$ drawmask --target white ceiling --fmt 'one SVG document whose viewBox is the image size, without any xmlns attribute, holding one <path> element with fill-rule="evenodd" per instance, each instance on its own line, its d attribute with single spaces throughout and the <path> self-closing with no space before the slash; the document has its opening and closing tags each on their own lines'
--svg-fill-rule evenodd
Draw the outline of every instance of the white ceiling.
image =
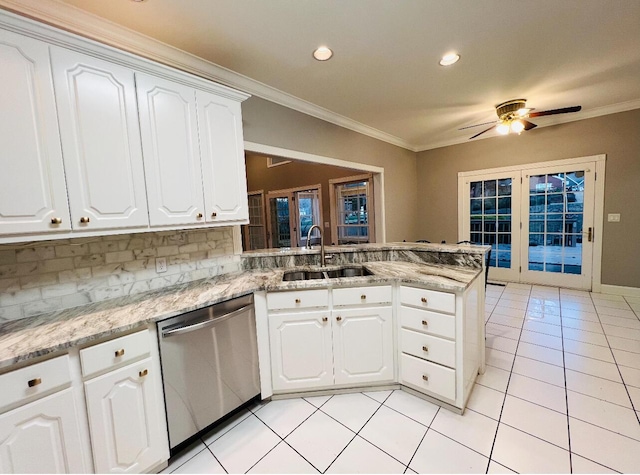
<svg viewBox="0 0 640 475">
<path fill-rule="evenodd" d="M 398 138 L 396 142 L 416 151 L 462 142 L 483 128 L 457 131 L 462 127 L 495 119 L 494 105 L 510 99 L 525 98 L 537 111 L 582 104 L 583 112 L 531 120 L 541 126 L 640 107 L 640 1 L 634 0 L 179 0 L 148 0 L 138 3 L 128 0 L 60 0 L 151 37 L 345 117 Z M 312 50 L 324 43 L 336 53 L 330 61 L 322 63 L 312 59 Z M 438 65 L 439 58 L 451 49 L 462 55 L 458 64 L 447 68 Z M 495 136 L 493 130 L 481 137 Z M 524 133 L 535 134 L 539 129 Z"/>
</svg>

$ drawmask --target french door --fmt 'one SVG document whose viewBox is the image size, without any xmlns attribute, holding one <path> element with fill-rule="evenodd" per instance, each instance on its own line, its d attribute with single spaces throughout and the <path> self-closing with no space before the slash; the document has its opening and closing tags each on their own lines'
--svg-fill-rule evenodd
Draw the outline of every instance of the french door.
<svg viewBox="0 0 640 475">
<path fill-rule="evenodd" d="M 593 157 L 586 157 L 592 160 L 582 159 L 565 160 L 556 166 L 551 162 L 514 168 L 463 173 L 459 175 L 460 202 L 460 239 L 477 244 L 491 245 L 489 280 L 533 283 L 591 290 L 594 259 L 594 228 L 596 201 L 596 170 L 598 165 Z"/>
<path fill-rule="evenodd" d="M 292 189 L 269 192 L 267 196 L 268 202 L 267 212 L 268 216 L 267 222 L 269 230 L 268 234 L 270 247 L 274 248 L 289 247 L 301 247 L 306 245 L 308 230 L 315 224 L 322 226 L 321 202 L 320 185 L 312 187 L 306 187 L 302 189 Z M 312 244 L 319 243 L 319 233 L 316 232 L 312 238 Z"/>
</svg>

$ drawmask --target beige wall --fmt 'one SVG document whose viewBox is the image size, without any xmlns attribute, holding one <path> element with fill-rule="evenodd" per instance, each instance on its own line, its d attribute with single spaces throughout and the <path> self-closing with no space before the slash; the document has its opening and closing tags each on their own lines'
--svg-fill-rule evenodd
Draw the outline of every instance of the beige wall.
<svg viewBox="0 0 640 475">
<path fill-rule="evenodd" d="M 387 242 L 417 239 L 415 220 L 417 205 L 416 155 L 415 153 L 352 131 L 256 97 L 252 97 L 242 104 L 243 116 L 244 136 L 247 141 L 349 161 L 372 165 L 384 168 L 386 235 Z"/>
<path fill-rule="evenodd" d="M 537 129 L 518 136 L 496 137 L 417 153 L 417 171 L 420 190 L 418 200 L 417 231 L 420 236 L 433 242 L 443 240 L 457 242 L 457 172 L 602 154 L 607 154 L 606 171 L 603 233 L 602 284 L 640 287 L 640 109 L 626 112 Z M 606 223 L 606 213 L 621 213 L 621 223 Z"/>
<path fill-rule="evenodd" d="M 362 174 L 362 171 L 326 165 L 295 161 L 271 168 L 267 167 L 267 158 L 264 156 L 246 153 L 246 167 L 248 188 L 248 192 L 263 190 L 265 194 L 265 199 L 268 191 L 287 189 L 319 184 L 321 185 L 323 222 L 330 222 L 329 179 L 347 177 Z M 330 236 L 330 228 L 327 228 L 324 235 L 326 242 L 330 242 L 326 236 Z"/>
</svg>

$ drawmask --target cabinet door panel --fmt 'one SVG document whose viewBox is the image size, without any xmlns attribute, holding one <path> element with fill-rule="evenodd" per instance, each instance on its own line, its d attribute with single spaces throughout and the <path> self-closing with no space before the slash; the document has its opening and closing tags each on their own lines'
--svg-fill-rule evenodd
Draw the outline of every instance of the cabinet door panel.
<svg viewBox="0 0 640 475">
<path fill-rule="evenodd" d="M 0 63 L 2 67 L 2 87 L 0 91 L 0 189 L 0 234 L 21 234 L 37 232 L 66 231 L 71 230 L 62 157 L 58 133 L 58 127 L 52 83 L 48 46 L 44 43 L 5 31 L 0 31 Z M 53 218 L 60 218 L 61 224 L 52 224 Z"/>
<path fill-rule="evenodd" d="M 333 385 L 333 366 L 331 333 L 328 311 L 291 314 L 269 315 L 269 328 L 271 347 L 273 390 L 286 390 L 303 389 Z"/>
<path fill-rule="evenodd" d="M 335 384 L 360 383 L 393 380 L 394 377 L 392 307 L 371 308 L 342 310 L 334 310 L 332 316 L 335 375 Z"/>
<path fill-rule="evenodd" d="M 247 191 L 242 128 L 241 108 L 240 103 L 202 91 L 196 91 L 199 130 L 202 160 L 203 180 L 205 195 L 206 218 L 208 222 L 242 221 L 248 223 L 248 214 Z"/>
<path fill-rule="evenodd" d="M 74 52 L 51 47 L 55 91 L 57 99 L 62 144 L 72 220 L 74 230 L 136 227 L 148 225 L 144 176 L 133 71 L 126 68 Z M 81 217 L 89 218 L 89 222 L 81 223 Z"/>
<path fill-rule="evenodd" d="M 150 219 L 151 225 L 194 224 L 205 219 L 197 217 L 199 213 L 205 213 L 197 125 L 195 92 L 193 88 L 157 78 L 136 73 L 136 85 L 137 89 Z"/>
<path fill-rule="evenodd" d="M 152 371 L 151 358 L 106 374 L 85 383 L 85 388 L 96 473 L 141 473 L 156 465 L 168 457 L 167 448 L 168 444 L 166 432 L 163 431 L 159 418 L 160 395 L 155 392 L 156 383 L 152 380 L 158 376 Z M 146 375 L 140 375 L 146 370 Z"/>
<path fill-rule="evenodd" d="M 75 402 L 70 388 L 47 397 L 0 415 L 0 473 L 86 473 L 91 469 L 84 465 L 82 453 L 83 447 L 77 420 Z"/>
</svg>

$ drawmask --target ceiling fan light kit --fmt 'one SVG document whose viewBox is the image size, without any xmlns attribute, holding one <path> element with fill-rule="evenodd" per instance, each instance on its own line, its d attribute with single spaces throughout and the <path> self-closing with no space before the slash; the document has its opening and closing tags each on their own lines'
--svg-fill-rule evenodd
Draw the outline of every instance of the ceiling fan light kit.
<svg viewBox="0 0 640 475">
<path fill-rule="evenodd" d="M 581 106 L 576 106 L 537 112 L 530 112 L 534 109 L 526 107 L 526 99 L 516 99 L 504 102 L 495 106 L 497 115 L 499 119 L 496 124 L 469 138 L 473 139 L 494 128 L 499 134 L 504 135 L 511 133 L 521 134 L 521 132 L 530 130 L 538 126 L 537 125 L 525 119 L 529 118 L 567 113 L 577 112 L 581 110 Z M 466 127 L 460 130 L 488 124 L 484 123 Z"/>
</svg>

